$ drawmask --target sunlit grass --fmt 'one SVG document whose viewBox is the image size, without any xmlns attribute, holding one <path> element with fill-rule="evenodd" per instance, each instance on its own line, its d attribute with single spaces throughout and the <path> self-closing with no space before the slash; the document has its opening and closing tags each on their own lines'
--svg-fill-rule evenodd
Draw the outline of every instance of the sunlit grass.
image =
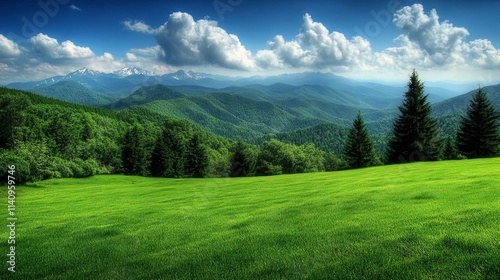
<svg viewBox="0 0 500 280">
<path fill-rule="evenodd" d="M 407 164 L 328 173 L 301 174 L 270 177 L 207 179 L 166 179 L 123 176 L 97 176 L 92 178 L 50 180 L 17 189 L 17 263 L 15 276 L 27 279 L 177 279 L 300 279 L 345 278 L 415 279 L 500 278 L 500 158 L 492 159 Z M 6 199 L 2 199 L 0 208 L 7 215 Z M 0 277 L 8 276 L 6 263 Z M 7 245 L 4 241 L 0 249 L 7 253 Z"/>
</svg>

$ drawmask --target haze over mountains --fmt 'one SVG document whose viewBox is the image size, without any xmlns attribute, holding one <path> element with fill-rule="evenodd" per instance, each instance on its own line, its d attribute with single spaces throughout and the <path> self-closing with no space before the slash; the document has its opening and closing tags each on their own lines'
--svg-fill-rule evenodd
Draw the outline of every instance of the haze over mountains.
<svg viewBox="0 0 500 280">
<path fill-rule="evenodd" d="M 53 77 L 39 81 L 9 84 L 7 87 L 25 90 L 70 102 L 119 110 L 138 107 L 167 116 L 187 120 L 200 126 L 210 132 L 233 139 L 254 139 L 272 136 L 282 139 L 295 139 L 294 141 L 312 141 L 317 145 L 337 150 L 343 143 L 327 144 L 327 139 L 338 139 L 350 125 L 358 110 L 362 112 L 376 143 L 381 142 L 391 128 L 392 121 L 398 113 L 397 108 L 401 103 L 407 85 L 393 86 L 371 82 L 356 81 L 329 73 L 310 72 L 264 77 L 242 77 L 238 78 L 187 71 L 183 71 L 162 75 L 136 68 L 125 68 L 113 73 L 104 73 L 85 68 L 65 75 Z M 459 116 L 463 114 L 475 89 L 473 86 L 462 92 L 431 86 L 426 88 L 428 99 L 433 105 L 433 115 L 439 119 L 440 128 L 443 132 L 450 135 L 456 133 Z M 500 111 L 500 85 L 484 87 L 496 109 Z"/>
<path fill-rule="evenodd" d="M 43 80 L 27 82 L 19 82 L 7 84 L 6 87 L 24 90 L 30 90 L 55 84 L 62 81 L 75 81 L 91 90 L 116 96 L 127 96 L 140 87 L 149 85 L 160 84 L 171 86 L 198 86 L 218 89 L 233 86 L 244 86 L 256 84 L 261 85 L 272 85 L 278 83 L 282 83 L 295 86 L 312 85 L 330 86 L 338 90 L 361 92 L 370 95 L 388 95 L 399 96 L 405 85 L 395 86 L 372 82 L 362 82 L 346 78 L 329 73 L 309 72 L 271 76 L 234 77 L 181 70 L 173 73 L 161 75 L 135 67 L 127 67 L 111 73 L 99 72 L 86 67 L 62 76 L 55 76 Z M 437 100 L 451 97 L 464 93 L 455 87 L 451 91 L 443 87 L 436 86 L 427 88 L 429 94 Z"/>
</svg>

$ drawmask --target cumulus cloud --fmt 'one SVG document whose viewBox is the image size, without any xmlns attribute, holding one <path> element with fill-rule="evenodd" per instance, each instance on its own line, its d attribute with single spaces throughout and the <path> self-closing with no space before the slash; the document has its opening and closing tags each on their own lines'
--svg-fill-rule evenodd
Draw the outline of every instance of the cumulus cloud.
<svg viewBox="0 0 500 280">
<path fill-rule="evenodd" d="M 153 34 L 157 31 L 150 26 L 142 21 L 134 20 L 135 21 L 129 20 L 127 20 L 123 22 L 123 23 L 126 28 L 132 31 L 141 32 L 139 33 Z"/>
<path fill-rule="evenodd" d="M 95 55 L 90 48 L 77 46 L 72 42 L 68 40 L 63 42 L 60 45 L 57 40 L 46 35 L 41 33 L 29 39 L 29 41 L 35 51 L 48 58 L 57 59 L 77 59 L 94 57 Z"/>
<path fill-rule="evenodd" d="M 14 42 L 10 40 L 1 34 L 0 35 L 0 58 L 4 58 L 13 57 L 19 56 L 22 52 L 20 46 Z"/>
<path fill-rule="evenodd" d="M 306 67 L 316 69 L 350 69 L 358 67 L 362 67 L 371 56 L 371 47 L 369 42 L 361 37 L 357 36 L 351 39 L 347 39 L 344 34 L 335 31 L 330 33 L 328 29 L 321 23 L 315 22 L 309 14 L 305 14 L 303 19 L 304 21 L 299 33 L 294 40 L 287 41 L 280 35 L 275 36 L 274 40 L 268 42 L 269 50 L 258 52 L 256 58 L 257 62 L 261 67 L 278 66 Z M 271 58 L 271 62 L 267 61 Z"/>
<path fill-rule="evenodd" d="M 190 14 L 177 12 L 170 15 L 168 21 L 157 30 L 156 38 L 161 48 L 160 58 L 167 63 L 174 66 L 189 65 L 204 65 L 217 66 L 231 69 L 248 70 L 253 69 L 255 65 L 251 52 L 243 46 L 236 35 L 229 34 L 223 29 L 217 26 L 217 22 L 206 19 L 201 19 L 196 22 Z"/>
<path fill-rule="evenodd" d="M 396 26 L 405 33 L 398 37 L 396 41 L 400 43 L 401 47 L 388 49 L 385 53 L 397 53 L 397 57 L 412 61 L 415 54 L 419 54 L 422 61 L 419 65 L 430 67 L 462 66 L 471 65 L 477 67 L 493 67 L 500 66 L 500 54 L 490 41 L 485 39 L 468 42 L 464 41 L 469 34 L 468 30 L 462 27 L 456 27 L 448 21 L 439 22 L 439 17 L 436 10 L 432 9 L 428 15 L 421 4 L 413 4 L 415 5 L 405 7 L 395 13 L 393 21 Z"/>
</svg>

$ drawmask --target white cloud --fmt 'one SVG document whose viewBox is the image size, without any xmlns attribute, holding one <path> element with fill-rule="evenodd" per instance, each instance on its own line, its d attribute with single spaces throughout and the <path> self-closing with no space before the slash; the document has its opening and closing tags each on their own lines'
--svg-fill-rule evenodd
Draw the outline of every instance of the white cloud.
<svg viewBox="0 0 500 280">
<path fill-rule="evenodd" d="M 150 26 L 142 21 L 134 20 L 135 21 L 127 20 L 123 22 L 123 23 L 126 28 L 132 31 L 149 34 L 155 34 L 156 32 L 157 31 Z"/>
<path fill-rule="evenodd" d="M 280 35 L 275 36 L 273 41 L 268 42 L 269 50 L 257 52 L 257 62 L 262 67 L 278 66 L 307 67 L 313 69 L 332 69 L 343 70 L 363 67 L 371 55 L 371 50 L 370 43 L 366 40 L 358 36 L 348 39 L 341 33 L 335 31 L 330 33 L 326 27 L 321 23 L 315 22 L 309 14 L 304 14 L 304 22 L 299 33 L 294 40 L 287 41 Z M 272 58 L 272 62 L 265 61 Z"/>
<path fill-rule="evenodd" d="M 35 36 L 29 39 L 29 43 L 30 42 L 34 50 L 43 56 L 47 58 L 56 59 L 73 59 L 90 58 L 95 56 L 95 55 L 90 48 L 77 46 L 72 42 L 68 40 L 63 42 L 60 45 L 57 40 L 46 35 L 41 33 L 40 33 Z"/>
<path fill-rule="evenodd" d="M 20 46 L 14 42 L 10 40 L 1 34 L 0 35 L 0 58 L 4 58 L 13 57 L 19 56 L 22 52 Z"/>
<path fill-rule="evenodd" d="M 160 58 L 167 63 L 174 66 L 189 65 L 195 66 L 198 65 L 217 66 L 230 69 L 249 70 L 254 68 L 255 64 L 250 51 L 243 46 L 236 35 L 229 34 L 223 29 L 217 26 L 217 22 L 205 19 L 194 21 L 193 17 L 186 13 L 177 12 L 170 15 L 168 21 L 157 30 L 156 38 L 161 48 Z"/>
<path fill-rule="evenodd" d="M 485 39 L 466 42 L 465 39 L 469 34 L 468 30 L 462 27 L 456 27 L 448 21 L 439 22 L 439 17 L 435 9 L 431 10 L 429 14 L 425 14 L 422 4 L 413 4 L 415 5 L 405 7 L 395 13 L 393 23 L 405 33 L 396 40 L 403 46 L 397 48 L 393 48 L 386 50 L 386 54 L 396 51 L 400 53 L 398 57 L 403 59 L 407 62 L 413 61 L 415 53 L 419 55 L 421 62 L 416 65 L 427 67 L 446 67 L 454 66 L 463 68 L 471 66 L 481 68 L 492 68 L 500 66 L 500 51 L 494 47 L 490 41 Z"/>
<path fill-rule="evenodd" d="M 132 53 L 128 52 L 127 51 L 126 56 L 127 60 L 133 62 L 133 61 L 137 61 L 138 60 L 137 56 Z"/>
</svg>

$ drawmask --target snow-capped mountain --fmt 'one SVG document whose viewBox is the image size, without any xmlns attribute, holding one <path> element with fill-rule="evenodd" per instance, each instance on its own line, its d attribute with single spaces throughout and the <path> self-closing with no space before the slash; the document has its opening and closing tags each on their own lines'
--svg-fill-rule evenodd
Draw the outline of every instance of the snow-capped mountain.
<svg viewBox="0 0 500 280">
<path fill-rule="evenodd" d="M 198 73 L 191 71 L 180 70 L 174 73 L 163 75 L 165 76 L 163 77 L 168 76 L 174 79 L 175 80 L 185 80 L 189 79 L 198 80 L 206 78 L 208 76 L 203 73 Z"/>
<path fill-rule="evenodd" d="M 72 79 L 73 77 L 92 76 L 97 76 L 105 74 L 105 73 L 89 69 L 85 67 L 83 68 L 78 70 L 74 72 L 68 74 L 62 79 Z"/>
<path fill-rule="evenodd" d="M 134 75 L 152 76 L 156 76 L 157 75 L 153 72 L 141 69 L 142 68 L 134 67 L 126 67 L 124 68 L 123 68 L 114 72 L 114 74 L 119 75 L 117 76 L 124 77 Z"/>
</svg>

